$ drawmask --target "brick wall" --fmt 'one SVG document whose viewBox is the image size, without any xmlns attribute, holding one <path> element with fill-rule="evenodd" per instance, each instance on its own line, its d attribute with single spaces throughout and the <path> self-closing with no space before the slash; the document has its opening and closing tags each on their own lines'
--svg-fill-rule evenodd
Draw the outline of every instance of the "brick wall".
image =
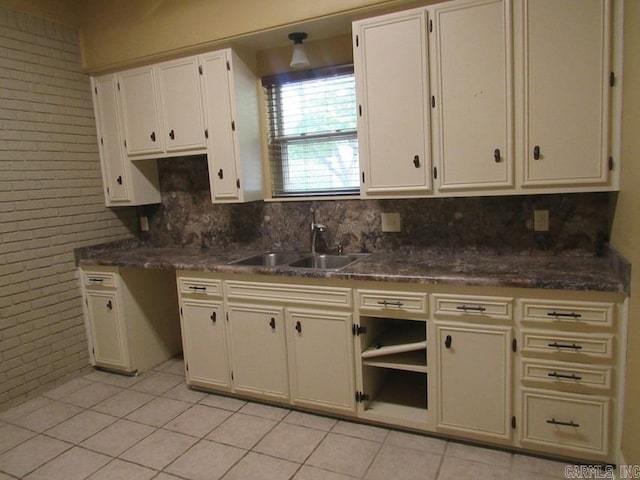
<svg viewBox="0 0 640 480">
<path fill-rule="evenodd" d="M 89 365 L 79 290 L 72 249 L 81 246 L 130 236 L 135 223 L 134 209 L 109 210 L 104 205 L 89 78 L 81 72 L 77 32 L 60 25 L 0 8 L 0 410 L 72 376 L 78 375 Z"/>
</svg>

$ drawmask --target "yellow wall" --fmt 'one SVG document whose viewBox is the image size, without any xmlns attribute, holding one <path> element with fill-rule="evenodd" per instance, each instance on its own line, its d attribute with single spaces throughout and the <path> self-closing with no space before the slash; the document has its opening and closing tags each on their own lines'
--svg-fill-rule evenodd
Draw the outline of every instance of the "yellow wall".
<svg viewBox="0 0 640 480">
<path fill-rule="evenodd" d="M 336 16 L 349 12 L 356 14 L 374 6 L 383 7 L 409 4 L 410 0 L 300 0 L 294 1 L 274 0 L 138 0 L 91 0 L 86 3 L 81 34 L 85 70 L 92 73 L 121 68 L 138 63 L 155 61 L 168 55 L 179 55 L 211 49 L 242 36 L 279 28 L 325 17 Z M 286 35 L 282 36 L 286 43 Z"/>
<path fill-rule="evenodd" d="M 625 413 L 623 425 L 623 455 L 628 464 L 640 464 L 640 219 L 638 209 L 640 202 L 640 28 L 640 2 L 636 0 L 626 0 L 624 4 L 625 15 L 624 30 L 623 122 L 622 129 L 621 188 L 617 203 L 613 226 L 612 243 L 633 265 L 632 276 L 627 358 Z"/>
</svg>

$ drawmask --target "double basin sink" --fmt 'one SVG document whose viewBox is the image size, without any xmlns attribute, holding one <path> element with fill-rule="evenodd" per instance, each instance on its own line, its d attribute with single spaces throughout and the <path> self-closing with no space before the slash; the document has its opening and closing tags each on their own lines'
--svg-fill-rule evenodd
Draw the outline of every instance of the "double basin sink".
<svg viewBox="0 0 640 480">
<path fill-rule="evenodd" d="M 343 254 L 339 255 L 325 254 L 319 254 L 292 252 L 265 252 L 230 262 L 228 264 L 248 266 L 277 267 L 285 267 L 305 269 L 336 271 L 351 265 L 360 260 L 370 255 L 368 254 Z"/>
</svg>

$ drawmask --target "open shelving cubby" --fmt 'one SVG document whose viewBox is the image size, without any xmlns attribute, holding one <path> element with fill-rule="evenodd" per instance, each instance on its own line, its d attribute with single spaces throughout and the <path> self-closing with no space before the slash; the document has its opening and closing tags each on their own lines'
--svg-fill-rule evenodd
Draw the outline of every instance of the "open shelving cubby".
<svg viewBox="0 0 640 480">
<path fill-rule="evenodd" d="M 366 396 L 364 410 L 372 414 L 403 419 L 408 422 L 424 419 L 428 408 L 427 381 L 428 376 L 427 351 L 427 325 L 425 320 L 392 319 L 379 317 L 360 316 L 360 324 L 364 329 L 360 336 L 360 354 L 363 392 Z"/>
</svg>

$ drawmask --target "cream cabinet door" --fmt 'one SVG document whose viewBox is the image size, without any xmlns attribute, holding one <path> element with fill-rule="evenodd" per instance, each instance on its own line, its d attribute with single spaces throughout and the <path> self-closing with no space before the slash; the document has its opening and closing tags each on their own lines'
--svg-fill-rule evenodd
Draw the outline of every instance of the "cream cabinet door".
<svg viewBox="0 0 640 480">
<path fill-rule="evenodd" d="M 94 360 L 96 365 L 124 370 L 130 370 L 130 362 L 126 342 L 126 334 L 123 317 L 119 310 L 117 292 L 93 291 L 85 291 L 86 302 L 92 338 Z"/>
<path fill-rule="evenodd" d="M 510 344 L 513 330 L 509 327 L 482 326 L 460 323 L 436 322 L 437 360 L 437 410 L 437 429 L 439 430 L 507 440 L 511 437 L 511 373 Z"/>
<path fill-rule="evenodd" d="M 243 393 L 281 400 L 289 399 L 289 391 L 284 318 L 283 308 L 242 305 L 227 305 L 227 312 L 229 316 L 230 354 L 232 365 L 232 373 L 233 391 Z"/>
<path fill-rule="evenodd" d="M 425 9 L 418 9 L 356 22 L 353 26 L 354 44 L 354 63 L 359 114 L 358 125 L 359 154 L 362 173 L 362 196 L 414 196 L 427 194 L 431 189 L 430 130 L 429 112 L 428 59 L 426 22 L 427 18 Z"/>
<path fill-rule="evenodd" d="M 208 131 L 208 155 L 210 183 L 212 194 L 212 200 L 235 200 L 239 198 L 239 180 L 237 168 L 238 154 L 238 147 L 235 136 L 235 126 L 234 98 L 232 84 L 231 58 L 227 50 L 205 54 L 201 58 L 203 73 L 202 79 L 206 127 Z"/>
<path fill-rule="evenodd" d="M 127 153 L 131 156 L 160 153 L 164 152 L 164 141 L 157 102 L 156 87 L 153 67 L 150 66 L 126 71 L 119 74 L 118 79 L 121 96 L 124 132 Z"/>
<path fill-rule="evenodd" d="M 175 152 L 202 149 L 206 148 L 201 91 L 198 66 L 196 56 L 160 64 L 157 69 L 161 107 L 164 127 L 165 143 L 167 152 Z"/>
<path fill-rule="evenodd" d="M 608 136 L 611 17 L 611 0 L 521 0 L 522 18 L 521 32 L 523 76 L 524 140 L 524 171 L 523 186 L 590 185 L 605 184 L 608 180 Z"/>
<path fill-rule="evenodd" d="M 184 358 L 185 358 L 187 382 L 191 385 L 226 389 L 230 389 L 231 384 L 225 327 L 226 320 L 223 314 L 222 303 L 213 301 L 201 301 L 182 298 L 181 303 L 181 322 Z"/>
<path fill-rule="evenodd" d="M 92 79 L 94 88 L 94 101 L 97 127 L 98 131 L 98 142 L 103 173 L 106 200 L 108 206 L 113 202 L 126 202 L 129 198 L 127 187 L 128 180 L 126 174 L 125 164 L 128 160 L 124 154 L 124 149 L 119 128 L 120 122 L 118 108 L 117 81 L 113 74 Z"/>
<path fill-rule="evenodd" d="M 287 309 L 286 318 L 292 400 L 294 404 L 325 409 L 351 412 L 355 411 L 355 388 L 352 341 L 350 328 L 352 315 L 348 313 Z"/>
<path fill-rule="evenodd" d="M 434 160 L 439 169 L 436 181 L 439 190 L 497 189 L 513 186 L 513 123 L 511 2 L 503 0 L 463 0 L 443 3 L 430 10 L 430 34 L 433 65 L 431 72 L 434 91 Z"/>
</svg>

